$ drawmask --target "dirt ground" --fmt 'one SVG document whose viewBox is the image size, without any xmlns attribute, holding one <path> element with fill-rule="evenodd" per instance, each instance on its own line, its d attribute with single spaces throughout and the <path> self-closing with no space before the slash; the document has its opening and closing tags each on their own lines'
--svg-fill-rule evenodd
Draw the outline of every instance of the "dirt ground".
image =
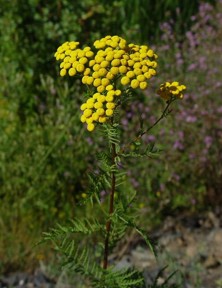
<svg viewBox="0 0 222 288">
<path fill-rule="evenodd" d="M 180 285 L 176 287 L 193 288 L 218 288 L 222 287 L 222 223 L 221 219 L 212 212 L 208 212 L 201 216 L 193 215 L 179 217 L 167 217 L 162 227 L 152 232 L 150 236 L 153 241 L 157 243 L 157 258 L 147 249 L 142 240 L 128 239 L 128 251 L 126 250 L 127 245 L 122 246 L 124 251 L 119 250 L 117 254 L 122 255 L 122 257 L 117 265 L 120 267 L 128 266 L 129 267 L 134 266 L 143 271 L 147 284 L 147 288 L 151 284 L 160 270 L 165 267 L 164 271 L 158 280 L 159 285 L 165 281 L 170 274 L 177 271 L 171 279 L 170 283 Z"/>
</svg>

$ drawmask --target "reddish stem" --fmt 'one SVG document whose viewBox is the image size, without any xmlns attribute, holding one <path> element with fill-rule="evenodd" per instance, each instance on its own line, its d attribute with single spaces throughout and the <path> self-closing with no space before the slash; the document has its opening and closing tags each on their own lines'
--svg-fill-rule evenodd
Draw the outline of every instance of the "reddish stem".
<svg viewBox="0 0 222 288">
<path fill-rule="evenodd" d="M 108 263 L 109 245 L 109 239 L 111 228 L 111 219 L 109 219 L 106 224 L 106 234 L 104 251 L 103 268 L 103 269 L 107 269 Z M 110 218 L 113 213 L 114 209 L 114 196 L 116 184 L 116 177 L 115 172 L 112 172 L 111 177 L 111 189 L 110 193 L 109 212 Z M 115 163 L 115 157 L 117 157 L 115 144 L 112 144 L 112 165 L 116 164 Z"/>
</svg>

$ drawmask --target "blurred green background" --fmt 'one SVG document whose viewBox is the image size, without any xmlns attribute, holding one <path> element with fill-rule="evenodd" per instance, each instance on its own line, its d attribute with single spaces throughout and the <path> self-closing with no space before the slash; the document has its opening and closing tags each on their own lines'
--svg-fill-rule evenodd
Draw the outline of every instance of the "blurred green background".
<svg viewBox="0 0 222 288">
<path fill-rule="evenodd" d="M 79 120 L 79 108 L 84 91 L 81 89 L 79 79 L 59 78 L 59 65 L 55 61 L 53 55 L 59 45 L 68 40 L 74 40 L 91 45 L 95 40 L 107 35 L 118 35 L 133 43 L 150 45 L 159 56 L 159 65 L 158 74 L 148 90 L 123 111 L 122 123 L 124 128 L 123 141 L 133 135 L 141 115 L 148 127 L 162 111 L 165 103 L 154 93 L 159 84 L 164 81 L 179 80 L 187 86 L 187 92 L 183 100 L 176 104 L 170 116 L 145 138 L 145 142 L 163 150 L 158 157 L 152 159 L 128 161 L 128 178 L 123 190 L 137 189 L 138 193 L 138 206 L 142 221 L 151 227 L 159 224 L 166 215 L 187 211 L 191 213 L 209 209 L 217 211 L 222 203 L 222 154 L 221 150 L 222 138 L 222 82 L 221 77 L 222 53 L 222 5 L 221 1 L 137 0 L 94 0 L 58 1 L 22 0 L 0 1 L 0 163 L 0 272 L 11 272 L 18 269 L 33 269 L 43 257 L 46 262 L 52 256 L 47 247 L 32 248 L 41 237 L 41 233 L 60 221 L 97 212 L 86 206 L 80 205 L 82 197 L 87 191 L 87 172 L 95 168 L 97 151 L 101 149 L 102 142 L 98 133 L 88 133 Z"/>
</svg>

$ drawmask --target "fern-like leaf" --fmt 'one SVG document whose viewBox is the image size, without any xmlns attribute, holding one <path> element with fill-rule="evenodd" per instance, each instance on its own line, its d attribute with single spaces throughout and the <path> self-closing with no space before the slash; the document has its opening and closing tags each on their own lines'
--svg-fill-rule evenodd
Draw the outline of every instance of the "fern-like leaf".
<svg viewBox="0 0 222 288">
<path fill-rule="evenodd" d="M 108 269 L 104 274 L 101 280 L 100 279 L 101 283 L 100 282 L 98 286 L 95 287 L 106 288 L 127 288 L 131 287 L 134 288 L 138 287 L 142 287 L 143 281 L 143 277 L 140 276 L 137 271 L 133 270 L 122 269 L 120 270 Z"/>
</svg>

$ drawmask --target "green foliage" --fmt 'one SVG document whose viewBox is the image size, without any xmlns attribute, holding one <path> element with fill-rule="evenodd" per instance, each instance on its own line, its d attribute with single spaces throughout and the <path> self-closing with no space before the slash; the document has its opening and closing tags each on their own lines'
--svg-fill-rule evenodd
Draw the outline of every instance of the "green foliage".
<svg viewBox="0 0 222 288">
<path fill-rule="evenodd" d="M 21 122 L 20 114 L 18 116 L 19 99 L 12 100 L 1 98 L 2 104 L 0 109 L 1 117 L 0 129 L 1 133 L 0 142 L 0 158 L 1 184 L 0 197 L 3 204 L 0 208 L 0 229 L 5 232 L 0 234 L 0 255 L 3 267 L 7 267 L 6 261 L 14 261 L 23 265 L 29 256 L 33 258 L 32 247 L 42 228 L 55 223 L 55 219 L 62 219 L 75 215 L 74 205 L 83 191 L 87 177 L 83 175 L 87 167 L 86 160 L 89 154 L 89 144 L 85 141 L 80 141 L 83 130 L 79 123 L 79 113 L 72 114 L 78 109 L 75 102 L 65 97 L 66 91 L 77 93 L 64 85 L 57 90 L 57 84 L 50 78 L 42 78 L 41 93 L 48 93 L 47 104 L 40 104 L 45 110 L 38 114 L 34 113 L 26 118 L 25 122 Z M 10 245 L 5 245 L 7 238 L 11 238 Z M 54 90 L 58 93 L 55 100 Z M 14 245 L 13 239 L 19 240 Z M 16 261 L 19 256 L 21 261 Z M 13 210 L 13 217 L 10 216 Z"/>
<path fill-rule="evenodd" d="M 105 234 L 104 225 L 99 224 L 97 220 L 90 219 L 90 221 L 87 219 L 81 219 L 73 221 L 72 219 L 70 226 L 61 225 L 57 225 L 57 228 L 52 229 L 51 232 L 45 232 L 44 235 L 43 241 L 52 241 L 54 247 L 57 251 L 63 255 L 64 259 L 62 265 L 71 271 L 81 273 L 85 278 L 89 278 L 91 280 L 93 287 L 121 287 L 119 288 L 132 287 L 130 286 L 136 287 L 142 283 L 143 279 L 139 277 L 138 272 L 134 271 L 129 271 L 124 269 L 118 271 L 113 268 L 110 268 L 107 270 L 102 269 L 99 264 L 98 259 L 92 259 L 94 254 L 93 250 L 98 249 L 93 244 L 88 248 L 82 247 L 76 244 L 75 240 L 73 239 L 74 233 L 81 233 L 89 235 L 93 233 L 97 233 L 101 231 Z M 115 230 L 115 226 L 117 223 L 117 221 L 113 221 L 114 227 L 113 231 Z M 100 246 L 104 244 L 100 243 L 96 244 Z M 120 232 L 121 236 L 124 234 Z"/>
</svg>

